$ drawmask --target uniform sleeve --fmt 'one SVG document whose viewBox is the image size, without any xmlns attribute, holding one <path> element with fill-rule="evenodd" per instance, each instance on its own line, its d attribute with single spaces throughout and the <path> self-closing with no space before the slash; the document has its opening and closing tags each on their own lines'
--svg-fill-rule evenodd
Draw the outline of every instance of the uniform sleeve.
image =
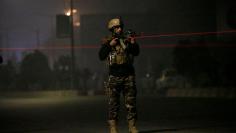
<svg viewBox="0 0 236 133">
<path fill-rule="evenodd" d="M 140 49 L 138 44 L 137 43 L 131 44 L 129 43 L 127 48 L 128 52 L 132 54 L 134 56 L 138 56 L 140 52 Z"/>
<path fill-rule="evenodd" d="M 109 53 L 111 50 L 111 46 L 108 44 L 102 44 L 102 45 L 99 51 L 99 59 L 101 60 L 105 60 L 109 54 Z"/>
</svg>

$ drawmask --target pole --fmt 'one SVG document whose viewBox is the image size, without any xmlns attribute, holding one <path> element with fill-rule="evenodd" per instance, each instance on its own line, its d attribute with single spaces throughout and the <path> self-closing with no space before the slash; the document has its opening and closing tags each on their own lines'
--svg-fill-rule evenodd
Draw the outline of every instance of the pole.
<svg viewBox="0 0 236 133">
<path fill-rule="evenodd" d="M 70 0 L 70 19 L 71 33 L 71 37 L 70 35 L 71 39 L 71 87 L 70 85 L 71 89 L 73 89 L 76 87 L 74 86 L 75 80 L 75 75 L 74 77 L 75 73 L 75 62 L 74 47 L 74 30 L 73 26 L 74 28 L 73 19 L 73 0 Z"/>
<path fill-rule="evenodd" d="M 36 29 L 36 45 L 38 50 L 40 46 L 40 38 L 39 35 L 40 37 L 40 33 L 39 29 Z"/>
</svg>

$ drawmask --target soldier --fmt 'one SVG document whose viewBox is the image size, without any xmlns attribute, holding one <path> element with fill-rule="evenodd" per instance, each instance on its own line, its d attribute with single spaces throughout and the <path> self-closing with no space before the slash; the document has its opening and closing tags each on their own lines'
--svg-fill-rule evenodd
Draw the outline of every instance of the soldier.
<svg viewBox="0 0 236 133">
<path fill-rule="evenodd" d="M 139 53 L 139 46 L 136 42 L 134 36 L 125 36 L 123 30 L 123 24 L 120 18 L 113 18 L 108 23 L 108 28 L 111 32 L 111 36 L 107 37 L 102 41 L 102 45 L 99 51 L 99 57 L 101 61 L 107 59 L 107 62 L 109 70 L 109 75 L 108 80 L 105 85 L 106 90 L 108 97 L 108 123 L 110 127 L 110 133 L 117 133 L 117 129 L 118 113 L 120 105 L 120 93 L 124 95 L 125 106 L 127 110 L 127 117 L 128 123 L 129 133 L 138 133 L 136 126 L 137 115 L 136 106 L 136 95 L 137 91 L 135 81 L 135 72 L 133 64 L 134 56 L 137 56 Z"/>
</svg>

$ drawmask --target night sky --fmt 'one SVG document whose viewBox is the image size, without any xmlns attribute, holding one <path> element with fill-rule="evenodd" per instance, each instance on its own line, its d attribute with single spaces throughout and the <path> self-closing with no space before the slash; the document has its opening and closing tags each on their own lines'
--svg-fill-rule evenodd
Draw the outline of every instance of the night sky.
<svg viewBox="0 0 236 133">
<path fill-rule="evenodd" d="M 212 28 L 206 29 L 207 26 L 217 26 L 209 21 L 217 21 L 211 19 L 215 14 L 216 1 L 193 0 L 189 1 L 183 0 L 148 0 L 147 2 L 142 0 L 74 0 L 74 5 L 80 16 L 93 14 L 97 15 L 112 14 L 129 14 L 154 15 L 158 16 L 156 21 L 158 22 L 157 29 L 159 30 L 153 31 L 151 28 L 155 25 L 150 25 L 147 19 L 145 30 L 147 33 L 151 31 L 157 33 L 174 32 L 193 32 L 198 29 L 205 30 L 212 30 Z M 64 9 L 69 7 L 68 0 L 1 0 L 0 32 L 0 46 L 3 48 L 32 48 L 39 47 L 53 39 L 56 40 L 55 32 L 56 22 L 55 15 L 64 13 Z M 22 54 L 18 51 L 15 52 L 17 60 L 21 59 Z M 83 24 L 81 25 L 85 27 L 89 25 Z M 89 33 L 93 34 L 93 31 L 88 31 Z M 96 42 L 97 38 L 93 40 L 93 42 Z M 105 24 L 100 26 L 105 27 Z"/>
<path fill-rule="evenodd" d="M 2 8 L 0 20 L 0 30 L 5 33 L 6 31 L 10 31 L 11 36 L 10 41 L 14 41 L 28 43 L 36 43 L 34 37 L 33 37 L 38 29 L 40 33 L 40 40 L 43 41 L 47 39 L 51 34 L 51 27 L 55 28 L 55 15 L 59 14 L 64 12 L 64 8 L 67 8 L 69 5 L 64 2 L 69 0 L 2 0 L 1 3 Z M 197 5 L 206 6 L 208 5 L 206 1 L 204 5 L 200 2 L 193 1 L 189 2 L 183 0 L 179 1 L 165 0 L 166 1 L 160 0 L 158 1 L 154 0 L 150 0 L 147 2 L 140 0 L 135 1 L 133 0 L 125 1 L 127 0 L 75 0 L 75 6 L 79 11 L 80 15 L 91 14 L 117 14 L 121 13 L 134 14 L 161 14 L 163 15 L 178 14 L 185 11 L 183 10 L 188 10 L 186 5 L 192 3 L 191 5 L 197 4 L 193 10 L 195 10 L 199 7 Z M 24 39 L 26 35 L 28 39 Z"/>
</svg>

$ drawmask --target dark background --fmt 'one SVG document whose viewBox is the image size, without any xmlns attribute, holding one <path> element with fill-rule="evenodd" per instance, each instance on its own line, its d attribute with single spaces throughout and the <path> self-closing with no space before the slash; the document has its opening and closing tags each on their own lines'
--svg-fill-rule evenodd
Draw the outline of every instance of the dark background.
<svg viewBox="0 0 236 133">
<path fill-rule="evenodd" d="M 74 15 L 74 24 L 81 24 L 74 27 L 75 63 L 75 69 L 73 78 L 75 83 L 74 89 L 81 90 L 102 90 L 103 82 L 107 72 L 105 63 L 98 60 L 97 54 L 102 38 L 110 33 L 107 29 L 107 23 L 111 18 L 121 16 L 125 25 L 125 29 L 132 29 L 139 35 L 169 35 L 160 37 L 155 36 L 137 39 L 141 48 L 141 54 L 135 61 L 138 88 L 142 91 L 153 91 L 162 88 L 158 84 L 161 77 L 167 73 L 172 73 L 175 77 L 174 81 L 192 88 L 202 87 L 231 88 L 235 86 L 235 66 L 233 62 L 235 58 L 235 17 L 235 5 L 233 0 L 212 0 L 208 1 L 200 0 L 192 0 L 188 1 L 184 0 L 173 0 L 125 1 L 121 0 L 117 1 L 104 0 L 100 1 L 84 0 L 74 0 L 74 7 L 77 11 Z M 56 36 L 57 30 L 56 15 L 63 14 L 70 8 L 70 4 L 68 0 L 52 0 L 48 1 L 30 0 L 1 0 L 0 33 L 0 53 L 4 60 L 0 70 L 0 91 L 17 90 L 62 90 L 71 88 L 71 59 L 70 38 L 59 38 Z M 192 35 L 188 33 L 200 33 Z M 180 81 L 176 81 L 176 75 Z M 179 33 L 185 35 L 174 35 Z M 234 31 L 229 33 L 225 31 Z M 212 31 L 213 33 L 205 34 Z"/>
<path fill-rule="evenodd" d="M 236 58 L 236 5 L 234 0 L 126 0 L 74 0 L 74 7 L 77 11 L 73 16 L 75 64 L 73 65 L 71 42 L 70 37 L 58 37 L 58 30 L 68 31 L 68 25 L 58 25 L 57 15 L 64 15 L 70 8 L 70 0 L 0 0 L 0 56 L 4 59 L 0 66 L 0 119 L 3 123 L 0 127 L 0 133 L 25 133 L 29 132 L 42 133 L 71 133 L 75 132 L 84 133 L 107 132 L 106 118 L 107 100 L 104 92 L 103 83 L 107 77 L 107 67 L 105 62 L 98 61 L 98 51 L 103 37 L 110 34 L 107 28 L 107 22 L 113 17 L 121 17 L 125 25 L 125 30 L 132 29 L 137 33 L 137 40 L 141 49 L 141 53 L 135 61 L 138 96 L 137 100 L 139 117 L 138 127 L 142 133 L 166 132 L 191 133 L 235 133 L 235 100 L 236 94 L 235 81 L 236 67 L 234 62 Z M 127 131 L 127 124 L 125 120 L 124 106 L 122 106 L 119 128 L 122 133 Z"/>
</svg>

